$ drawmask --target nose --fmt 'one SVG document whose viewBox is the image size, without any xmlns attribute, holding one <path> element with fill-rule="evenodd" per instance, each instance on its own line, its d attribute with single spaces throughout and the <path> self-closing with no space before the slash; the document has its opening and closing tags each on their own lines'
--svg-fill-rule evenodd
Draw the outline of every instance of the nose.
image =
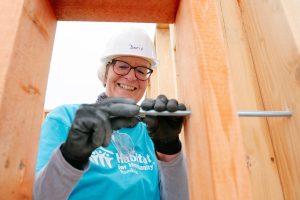
<svg viewBox="0 0 300 200">
<path fill-rule="evenodd" d="M 131 81 L 137 80 L 137 77 L 136 79 L 134 68 L 131 68 L 128 74 L 124 76 L 125 78 Z"/>
</svg>

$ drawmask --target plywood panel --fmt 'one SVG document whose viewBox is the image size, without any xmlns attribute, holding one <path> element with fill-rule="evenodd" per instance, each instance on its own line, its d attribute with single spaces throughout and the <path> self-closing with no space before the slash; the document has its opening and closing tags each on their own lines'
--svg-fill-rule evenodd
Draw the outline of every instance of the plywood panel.
<svg viewBox="0 0 300 200">
<path fill-rule="evenodd" d="M 192 111 L 191 117 L 186 121 L 185 128 L 185 138 L 188 161 L 190 192 L 191 199 L 251 199 L 250 183 L 245 161 L 245 155 L 242 138 L 239 127 L 239 123 L 233 98 L 227 59 L 217 6 L 217 0 L 211 1 L 185 0 L 180 3 L 175 23 L 176 45 L 176 64 L 178 76 L 178 92 L 179 96 L 188 106 Z"/>
<path fill-rule="evenodd" d="M 265 1 L 253 0 L 255 1 L 241 1 L 239 5 L 242 11 L 243 22 L 247 36 L 249 40 L 250 48 L 261 91 L 263 102 L 267 110 L 291 110 L 294 115 L 290 118 L 268 118 L 268 122 L 275 154 L 275 161 L 278 167 L 285 199 L 300 199 L 300 172 L 299 168 L 300 164 L 300 137 L 299 133 L 300 127 L 300 106 L 299 102 L 300 96 L 300 80 L 298 75 L 299 71 L 300 55 L 298 30 L 300 29 L 294 25 L 299 24 L 300 17 L 299 12 L 295 12 L 296 7 L 299 6 L 299 1 L 285 1 L 281 0 Z M 291 18 L 291 13 L 299 21 L 297 22 Z"/>
<path fill-rule="evenodd" d="M 113 0 L 52 0 L 56 15 L 58 20 L 79 21 L 97 21 L 120 22 L 144 22 L 167 23 L 172 23 L 174 22 L 179 0 Z"/>
<path fill-rule="evenodd" d="M 222 16 L 223 29 L 229 58 L 229 66 L 233 83 L 233 92 L 238 110 L 251 110 L 256 111 L 265 109 L 263 104 L 259 86 L 247 37 L 245 34 L 241 16 L 241 11 L 237 1 L 233 0 L 219 0 L 220 15 Z M 284 199 L 274 153 L 266 118 L 254 117 L 256 118 L 240 118 L 241 130 L 246 151 L 247 166 L 248 168 L 251 181 L 253 199 L 257 200 L 276 199 L 280 200 Z"/>
<path fill-rule="evenodd" d="M 32 199 L 31 195 L 35 169 L 36 154 L 38 146 L 39 131 L 43 114 L 43 106 L 49 66 L 56 24 L 56 19 L 48 0 L 34 0 L 30 1 L 14 0 L 0 2 L 0 30 L 1 34 L 0 41 L 0 141 L 0 170 L 1 174 L 0 179 L 0 193 L 1 199 Z"/>
</svg>

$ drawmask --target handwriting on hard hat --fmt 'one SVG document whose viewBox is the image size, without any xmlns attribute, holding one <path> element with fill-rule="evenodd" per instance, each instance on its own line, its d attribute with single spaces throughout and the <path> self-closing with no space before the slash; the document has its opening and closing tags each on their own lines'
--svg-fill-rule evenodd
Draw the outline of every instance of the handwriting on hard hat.
<svg viewBox="0 0 300 200">
<path fill-rule="evenodd" d="M 143 47 L 141 47 L 135 46 L 131 44 L 128 45 L 130 45 L 130 49 L 136 49 L 142 51 L 143 51 Z"/>
</svg>

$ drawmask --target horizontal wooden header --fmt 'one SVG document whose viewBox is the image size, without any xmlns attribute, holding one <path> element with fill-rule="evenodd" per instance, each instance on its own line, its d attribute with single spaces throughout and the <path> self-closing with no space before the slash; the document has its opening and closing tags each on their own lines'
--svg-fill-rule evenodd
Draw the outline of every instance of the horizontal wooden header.
<svg viewBox="0 0 300 200">
<path fill-rule="evenodd" d="M 179 0 L 112 0 L 51 0 L 57 18 L 58 20 L 67 21 L 96 21 L 119 22 L 138 22 L 161 23 L 174 23 L 179 2 Z"/>
</svg>

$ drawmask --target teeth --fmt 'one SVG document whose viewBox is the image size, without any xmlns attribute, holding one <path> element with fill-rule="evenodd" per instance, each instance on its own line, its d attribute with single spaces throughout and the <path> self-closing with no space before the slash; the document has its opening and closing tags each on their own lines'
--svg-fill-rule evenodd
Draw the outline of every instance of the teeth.
<svg viewBox="0 0 300 200">
<path fill-rule="evenodd" d="M 120 87 L 127 90 L 131 90 L 131 91 L 135 90 L 135 87 L 130 86 L 121 84 L 119 84 Z"/>
</svg>

